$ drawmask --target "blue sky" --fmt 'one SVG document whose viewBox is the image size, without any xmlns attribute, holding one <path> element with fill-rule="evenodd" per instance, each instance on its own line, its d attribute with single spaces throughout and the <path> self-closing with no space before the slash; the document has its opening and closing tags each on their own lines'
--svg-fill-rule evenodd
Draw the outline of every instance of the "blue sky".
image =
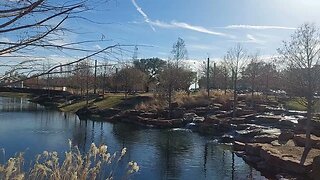
<svg viewBox="0 0 320 180">
<path fill-rule="evenodd" d="M 203 0 L 199 1 L 193 0 L 159 0 L 155 1 L 145 0 L 121 0 L 108 2 L 97 9 L 87 13 L 86 16 L 93 20 L 111 24 L 94 24 L 86 22 L 77 24 L 83 32 L 88 32 L 88 37 L 98 37 L 103 35 L 117 43 L 127 44 L 149 45 L 153 47 L 139 47 L 138 57 L 142 58 L 149 57 L 154 57 L 169 58 L 172 45 L 179 36 L 185 40 L 189 54 L 189 59 L 203 59 L 209 55 L 214 58 L 219 58 L 223 56 L 228 49 L 239 42 L 252 53 L 258 51 L 263 55 L 272 55 L 276 54 L 276 48 L 281 47 L 281 41 L 287 39 L 294 31 L 294 29 L 303 23 L 310 22 L 320 25 L 320 1 L 316 0 Z M 130 51 L 125 54 L 130 56 Z"/>
<path fill-rule="evenodd" d="M 55 43 L 66 43 L 85 40 L 99 39 L 103 38 L 111 41 L 103 43 L 93 43 L 85 45 L 98 49 L 117 43 L 125 45 L 139 45 L 138 58 L 158 57 L 166 59 L 170 57 L 170 53 L 173 43 L 180 37 L 184 39 L 187 46 L 189 59 L 202 61 L 209 56 L 212 58 L 222 58 L 228 49 L 240 42 L 251 54 L 259 50 L 260 55 L 269 57 L 277 54 L 276 49 L 280 47 L 283 40 L 287 40 L 294 31 L 296 27 L 306 22 L 310 22 L 320 26 L 320 0 L 314 0 L 198 0 L 110 0 L 107 2 L 104 0 L 89 0 L 92 10 L 85 12 L 82 16 L 91 20 L 75 19 L 71 19 L 63 24 L 66 27 L 71 29 L 77 33 L 64 35 Z M 71 58 L 75 59 L 86 55 L 66 52 L 62 53 L 49 51 L 45 53 L 45 60 L 53 62 L 70 61 Z M 114 52 L 117 58 L 131 59 L 134 47 L 130 46 L 121 51 Z M 0 37 L 9 39 L 12 37 Z M 95 23 L 89 21 L 95 21 Z"/>
</svg>

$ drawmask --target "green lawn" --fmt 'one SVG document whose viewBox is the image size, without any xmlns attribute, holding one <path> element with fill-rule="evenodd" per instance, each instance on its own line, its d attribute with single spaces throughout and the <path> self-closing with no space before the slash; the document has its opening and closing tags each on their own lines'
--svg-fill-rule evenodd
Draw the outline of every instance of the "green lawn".
<svg viewBox="0 0 320 180">
<path fill-rule="evenodd" d="M 286 105 L 287 109 L 292 110 L 302 111 L 306 111 L 307 110 L 306 106 L 303 105 L 303 103 L 301 103 L 301 99 L 299 98 L 294 98 L 292 99 L 291 99 L 286 102 L 285 103 L 285 107 Z"/>
<path fill-rule="evenodd" d="M 86 106 L 86 100 L 84 100 L 68 105 L 63 106 L 65 105 L 63 105 L 58 108 L 62 111 L 69 112 L 75 112 L 80 109 Z M 89 102 L 88 100 L 89 104 L 95 100 L 89 100 Z"/>
<path fill-rule="evenodd" d="M 306 111 L 307 109 L 307 107 L 300 102 L 304 100 L 303 98 L 294 97 L 296 98 L 289 99 L 289 100 L 285 102 L 285 106 L 289 109 L 291 110 Z M 314 107 L 316 112 L 319 112 L 320 108 L 320 101 L 317 101 L 317 102 Z"/>
<path fill-rule="evenodd" d="M 95 106 L 102 110 L 105 109 L 116 107 L 118 105 L 122 102 L 124 101 L 123 98 L 123 96 L 108 96 L 106 97 L 102 100 L 94 103 L 93 106 Z"/>
</svg>

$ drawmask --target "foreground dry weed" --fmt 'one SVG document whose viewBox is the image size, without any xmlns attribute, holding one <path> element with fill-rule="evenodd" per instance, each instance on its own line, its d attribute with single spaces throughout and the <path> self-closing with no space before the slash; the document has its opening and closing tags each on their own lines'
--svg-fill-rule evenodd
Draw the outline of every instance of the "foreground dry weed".
<svg viewBox="0 0 320 180">
<path fill-rule="evenodd" d="M 108 150 L 106 145 L 102 145 L 98 148 L 93 142 L 89 150 L 86 154 L 81 154 L 77 146 L 71 147 L 71 141 L 69 142 L 70 148 L 69 152 L 65 152 L 65 159 L 60 165 L 59 160 L 58 152 L 51 152 L 45 151 L 41 154 L 37 155 L 35 161 L 29 171 L 23 171 L 24 162 L 23 153 L 20 153 L 15 157 L 9 159 L 6 164 L 2 165 L 0 163 L 0 179 L 9 180 L 9 179 L 20 180 L 45 180 L 75 180 L 98 179 L 113 179 L 119 163 L 126 154 L 126 148 L 122 149 L 121 153 L 115 153 L 111 155 Z M 128 179 L 133 174 L 139 171 L 139 167 L 136 162 L 129 162 L 122 179 Z"/>
</svg>

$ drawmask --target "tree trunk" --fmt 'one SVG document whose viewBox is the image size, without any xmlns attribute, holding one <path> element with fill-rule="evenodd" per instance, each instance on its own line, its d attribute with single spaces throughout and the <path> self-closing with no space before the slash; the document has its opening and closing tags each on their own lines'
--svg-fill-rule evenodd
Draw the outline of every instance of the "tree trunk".
<svg viewBox="0 0 320 180">
<path fill-rule="evenodd" d="M 254 88 L 255 90 L 254 80 L 252 80 L 251 84 L 252 82 L 251 91 L 251 105 L 253 108 L 254 104 Z"/>
<path fill-rule="evenodd" d="M 234 89 L 233 96 L 234 100 L 233 101 L 233 118 L 237 117 L 236 116 L 237 106 L 237 79 L 236 78 L 238 77 L 234 77 Z"/>
<path fill-rule="evenodd" d="M 170 82 L 168 89 L 168 96 L 169 110 L 168 118 L 171 119 L 172 115 L 172 85 Z"/>
<path fill-rule="evenodd" d="M 312 112 L 313 108 L 312 105 L 312 101 L 313 95 L 309 93 L 308 97 L 307 98 L 307 112 L 306 129 L 306 139 L 304 151 L 301 158 L 300 164 L 304 164 L 304 163 L 306 159 L 308 154 L 312 147 L 311 146 L 311 130 Z"/>
</svg>

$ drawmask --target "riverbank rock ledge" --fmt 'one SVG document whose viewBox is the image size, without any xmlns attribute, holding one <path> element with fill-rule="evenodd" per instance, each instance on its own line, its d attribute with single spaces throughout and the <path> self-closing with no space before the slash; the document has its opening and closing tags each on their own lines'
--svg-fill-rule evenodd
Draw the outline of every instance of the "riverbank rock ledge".
<svg viewBox="0 0 320 180">
<path fill-rule="evenodd" d="M 282 146 L 274 146 L 269 144 L 257 143 L 249 143 L 245 144 L 238 142 L 234 142 L 234 151 L 244 151 L 244 153 L 236 153 L 239 154 L 243 154 L 242 156 L 244 160 L 255 165 L 259 170 L 263 171 L 267 171 L 271 169 L 274 172 L 278 173 L 285 172 L 301 175 L 301 177 L 306 177 L 308 176 L 314 179 L 318 179 L 320 176 L 320 150 L 316 149 L 311 149 L 307 157 L 305 162 L 301 165 L 300 160 L 304 149 L 303 147 L 289 146 L 284 145 Z"/>
</svg>

